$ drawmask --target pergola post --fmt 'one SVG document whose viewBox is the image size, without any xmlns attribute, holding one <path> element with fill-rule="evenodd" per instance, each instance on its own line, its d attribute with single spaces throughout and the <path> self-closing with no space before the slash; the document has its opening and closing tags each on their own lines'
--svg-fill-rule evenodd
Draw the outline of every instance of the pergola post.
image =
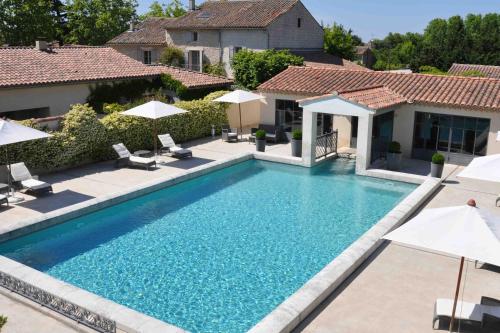
<svg viewBox="0 0 500 333">
<path fill-rule="evenodd" d="M 304 109 L 303 116 L 303 130 L 302 128 L 303 134 L 302 143 L 303 161 L 304 165 L 308 167 L 313 167 L 316 163 L 316 149 L 317 127 L 317 112 L 305 111 Z"/>
</svg>

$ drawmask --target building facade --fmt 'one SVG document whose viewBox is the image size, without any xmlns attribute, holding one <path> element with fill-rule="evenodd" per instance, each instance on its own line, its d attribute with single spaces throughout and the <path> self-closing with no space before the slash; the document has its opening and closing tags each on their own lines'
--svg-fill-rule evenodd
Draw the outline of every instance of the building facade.
<svg viewBox="0 0 500 333">
<path fill-rule="evenodd" d="M 184 16 L 174 19 L 148 19 L 133 30 L 132 29 L 110 40 L 108 44 L 120 52 L 145 63 L 153 63 L 158 60 L 161 48 L 170 45 L 180 48 L 184 52 L 186 65 L 189 70 L 202 71 L 205 64 L 222 64 L 228 76 L 232 76 L 231 63 L 234 54 L 243 49 L 258 51 L 270 49 L 283 49 L 307 51 L 317 51 L 323 49 L 323 29 L 300 0 L 231 0 L 229 1 L 207 1 L 198 7 L 192 0 L 190 11 Z"/>
<path fill-rule="evenodd" d="M 321 68 L 292 67 L 258 87 L 261 93 L 266 98 L 266 104 L 261 105 L 260 115 L 262 123 L 281 126 L 286 130 L 303 129 L 305 158 L 307 163 L 314 164 L 314 156 L 307 156 L 307 151 L 312 154 L 311 145 L 319 135 L 338 129 L 339 147 L 351 147 L 357 150 L 357 163 L 358 173 L 363 173 L 374 161 L 386 158 L 389 142 L 396 141 L 401 144 L 403 157 L 429 161 L 435 152 L 443 152 L 448 163 L 465 164 L 475 157 L 500 153 L 500 143 L 497 139 L 500 128 L 500 80 L 484 78 L 467 78 L 412 74 L 402 74 L 382 72 L 364 72 Z"/>
</svg>

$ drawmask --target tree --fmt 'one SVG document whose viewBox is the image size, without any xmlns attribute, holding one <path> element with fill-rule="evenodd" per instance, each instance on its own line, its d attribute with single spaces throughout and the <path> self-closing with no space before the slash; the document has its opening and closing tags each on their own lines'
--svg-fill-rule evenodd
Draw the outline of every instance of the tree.
<svg viewBox="0 0 500 333">
<path fill-rule="evenodd" d="M 50 1 L 29 0 L 2 0 L 0 3 L 0 38 L 2 42 L 11 45 L 33 45 L 36 40 L 42 37 L 48 40 L 53 40 L 56 36 L 56 22 L 51 13 L 52 5 Z"/>
<path fill-rule="evenodd" d="M 291 65 L 299 66 L 303 65 L 303 58 L 296 56 L 285 50 L 275 51 L 277 50 L 268 50 L 259 52 L 248 50 L 242 50 L 234 55 L 232 62 L 232 66 L 234 73 L 236 83 L 248 89 L 253 90 L 257 88 L 257 86 L 283 71 Z"/>
<path fill-rule="evenodd" d="M 183 67 L 185 61 L 184 57 L 184 53 L 181 49 L 171 46 L 167 46 L 163 51 L 160 57 L 160 63 L 171 66 L 178 67 Z"/>
<path fill-rule="evenodd" d="M 77 44 L 94 45 L 101 45 L 122 32 L 127 29 L 129 22 L 136 18 L 136 14 L 137 0 L 67 0 L 68 34 L 67 38 L 69 42 Z"/>
<path fill-rule="evenodd" d="M 334 23 L 334 25 L 330 27 L 326 27 L 324 30 L 324 48 L 327 53 L 333 54 L 346 59 L 353 60 L 355 56 L 355 47 L 360 44 L 361 39 L 357 36 L 352 34 L 352 30 L 347 30 L 341 25 Z"/>
<path fill-rule="evenodd" d="M 186 11 L 180 0 L 173 0 L 168 5 L 162 4 L 161 5 L 158 1 L 154 1 L 150 6 L 148 12 L 140 16 L 140 19 L 143 20 L 149 17 L 179 17 L 185 15 Z"/>
</svg>

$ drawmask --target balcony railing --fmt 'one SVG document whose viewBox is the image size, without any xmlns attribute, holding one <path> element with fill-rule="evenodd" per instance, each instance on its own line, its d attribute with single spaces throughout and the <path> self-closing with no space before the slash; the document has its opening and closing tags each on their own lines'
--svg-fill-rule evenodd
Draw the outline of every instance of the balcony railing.
<svg viewBox="0 0 500 333">
<path fill-rule="evenodd" d="M 316 142 L 316 159 L 325 158 L 332 154 L 337 154 L 338 136 L 338 131 L 332 131 L 334 132 L 324 134 L 317 137 Z"/>
</svg>

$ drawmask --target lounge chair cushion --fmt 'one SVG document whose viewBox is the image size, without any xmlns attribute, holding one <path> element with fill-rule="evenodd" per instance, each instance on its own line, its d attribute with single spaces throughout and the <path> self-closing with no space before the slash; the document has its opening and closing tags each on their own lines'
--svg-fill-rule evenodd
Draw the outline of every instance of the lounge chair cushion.
<svg viewBox="0 0 500 333">
<path fill-rule="evenodd" d="M 36 191 L 38 190 L 50 188 L 52 186 L 51 185 L 45 182 L 34 179 L 29 179 L 27 180 L 21 181 L 21 184 L 24 188 Z"/>
<path fill-rule="evenodd" d="M 155 159 L 153 158 L 149 158 L 139 157 L 132 155 L 129 158 L 130 161 L 134 163 L 147 165 L 148 164 L 153 164 L 155 163 Z"/>
<path fill-rule="evenodd" d="M 123 143 L 118 143 L 120 144 L 113 145 L 113 148 L 120 158 L 127 158 L 132 156 L 132 154 L 131 154 Z"/>
<path fill-rule="evenodd" d="M 456 315 L 455 314 L 456 319 L 466 320 L 478 322 L 482 321 L 485 306 L 477 304 L 464 302 L 457 302 Z M 453 306 L 453 300 L 449 299 L 437 299 L 435 306 L 435 316 L 440 317 L 446 317 L 451 318 Z"/>
<path fill-rule="evenodd" d="M 161 148 L 167 148 L 169 152 L 173 153 L 174 155 L 181 156 L 192 156 L 192 151 L 188 149 L 182 148 L 176 145 L 174 141 L 170 135 L 169 134 L 165 134 L 163 135 L 159 135 L 158 137 L 163 147 Z"/>
<path fill-rule="evenodd" d="M 23 162 L 19 162 L 21 163 L 15 163 L 10 166 L 12 179 L 16 182 L 18 182 L 28 180 L 33 178 L 26 166 Z"/>
</svg>

